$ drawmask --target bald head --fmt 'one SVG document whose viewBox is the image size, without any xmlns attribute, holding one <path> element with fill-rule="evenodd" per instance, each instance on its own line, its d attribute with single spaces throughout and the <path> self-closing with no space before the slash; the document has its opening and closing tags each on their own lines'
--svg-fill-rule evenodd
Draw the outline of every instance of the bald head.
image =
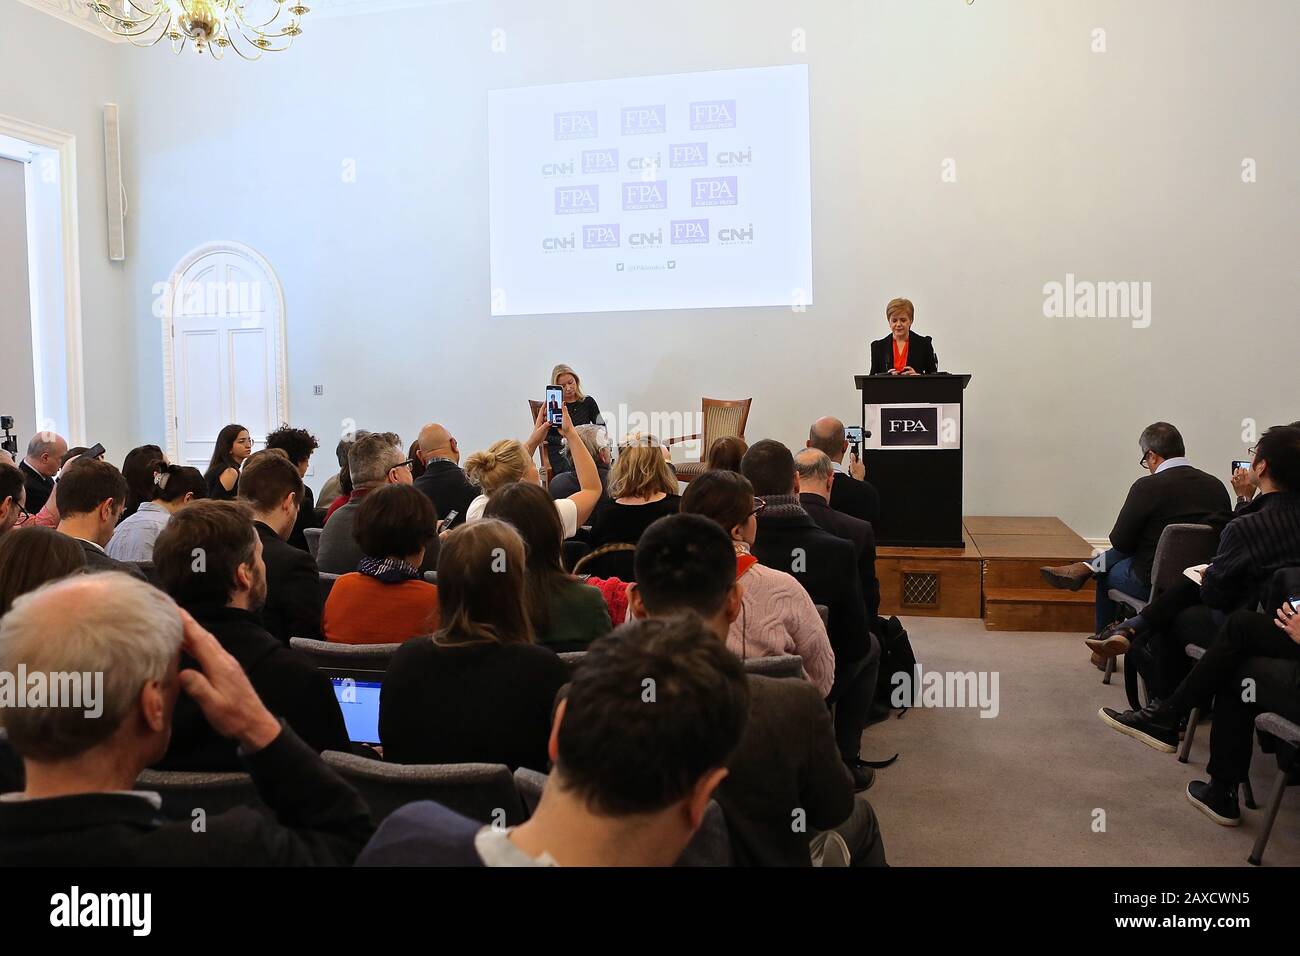
<svg viewBox="0 0 1300 956">
<path fill-rule="evenodd" d="M 46 477 L 54 477 L 61 467 L 63 456 L 67 453 L 68 447 L 66 440 L 56 433 L 46 431 L 34 434 L 29 442 L 25 460 L 29 467 Z"/>
<path fill-rule="evenodd" d="M 435 458 L 449 458 L 459 463 L 459 449 L 456 441 L 445 426 L 438 423 L 431 423 L 423 426 L 418 437 L 418 452 L 422 461 L 426 463 Z"/>
<path fill-rule="evenodd" d="M 844 424 L 839 419 L 832 417 L 824 417 L 819 419 L 812 425 L 806 446 L 821 451 L 833 462 L 842 461 L 847 445 Z"/>
</svg>

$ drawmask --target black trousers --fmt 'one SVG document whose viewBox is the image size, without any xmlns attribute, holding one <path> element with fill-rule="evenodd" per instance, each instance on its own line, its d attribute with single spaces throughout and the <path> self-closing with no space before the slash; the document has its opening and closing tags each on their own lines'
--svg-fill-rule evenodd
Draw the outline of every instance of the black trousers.
<svg viewBox="0 0 1300 956">
<path fill-rule="evenodd" d="M 827 698 L 828 705 L 834 704 L 834 726 L 837 745 L 842 757 L 847 761 L 859 758 L 862 734 L 868 722 L 875 694 L 880 663 L 881 645 L 875 635 L 871 633 L 869 654 L 856 661 L 841 661 L 837 659 L 833 686 Z"/>
<path fill-rule="evenodd" d="M 1273 615 L 1242 610 L 1232 613 L 1209 645 L 1203 658 L 1197 662 L 1167 702 L 1170 706 L 1181 712 L 1215 698 L 1215 711 L 1211 734 L 1210 775 L 1227 783 L 1239 783 L 1247 777 L 1253 745 L 1253 721 L 1258 712 L 1273 711 L 1293 719 L 1300 715 L 1300 646 L 1275 625 Z"/>
<path fill-rule="evenodd" d="M 1205 648 L 1210 646 L 1226 620 L 1226 615 L 1198 603 L 1179 612 L 1172 624 L 1150 637 L 1155 667 L 1152 691 L 1158 696 L 1168 696 L 1190 672 L 1194 661 L 1186 655 L 1186 645 L 1192 644 Z"/>
</svg>

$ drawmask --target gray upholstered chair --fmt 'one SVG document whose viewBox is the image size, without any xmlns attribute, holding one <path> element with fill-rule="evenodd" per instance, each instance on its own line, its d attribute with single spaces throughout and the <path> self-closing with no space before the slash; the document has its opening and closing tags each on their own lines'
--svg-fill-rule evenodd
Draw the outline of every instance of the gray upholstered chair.
<svg viewBox="0 0 1300 956">
<path fill-rule="evenodd" d="M 171 819 L 191 820 L 195 809 L 201 809 L 208 815 L 220 813 L 238 806 L 264 806 L 248 773 L 232 772 L 183 772 L 146 769 L 137 778 L 134 789 L 138 791 L 154 791 L 162 797 L 162 813 Z"/>
<path fill-rule="evenodd" d="M 1263 855 L 1285 791 L 1294 770 L 1295 754 L 1300 747 L 1300 726 L 1275 713 L 1262 713 L 1256 717 L 1255 726 L 1260 733 L 1271 736 L 1284 746 L 1286 753 L 1279 751 L 1278 756 L 1279 770 L 1270 792 L 1262 828 L 1247 861 L 1256 866 L 1261 864 Z"/>
<path fill-rule="evenodd" d="M 585 657 L 586 651 L 569 651 L 567 652 L 562 652 L 557 655 L 569 668 L 571 673 Z"/>
<path fill-rule="evenodd" d="M 318 668 L 334 668 L 384 671 L 393 655 L 401 647 L 401 643 L 365 644 L 352 644 L 324 641 L 298 637 L 291 637 L 290 648 L 308 656 Z"/>
<path fill-rule="evenodd" d="M 527 768 L 521 767 L 515 770 L 513 776 L 515 785 L 527 813 L 530 817 L 539 802 L 549 775 Z"/>
<path fill-rule="evenodd" d="M 308 528 L 304 530 L 304 536 L 311 555 L 315 560 L 318 554 L 320 538 L 324 528 Z"/>
<path fill-rule="evenodd" d="M 377 824 L 402 805 L 421 800 L 433 800 L 467 817 L 486 823 L 497 823 L 508 826 L 516 825 L 525 819 L 524 808 L 509 768 L 501 764 L 476 763 L 405 765 L 334 751 L 326 751 L 322 756 L 326 763 L 338 772 L 360 792 L 370 808 L 373 819 Z"/>
<path fill-rule="evenodd" d="M 782 655 L 776 656 L 747 658 L 742 661 L 746 673 L 775 678 L 786 678 L 803 679 L 803 663 L 802 658 L 796 655 Z"/>
</svg>

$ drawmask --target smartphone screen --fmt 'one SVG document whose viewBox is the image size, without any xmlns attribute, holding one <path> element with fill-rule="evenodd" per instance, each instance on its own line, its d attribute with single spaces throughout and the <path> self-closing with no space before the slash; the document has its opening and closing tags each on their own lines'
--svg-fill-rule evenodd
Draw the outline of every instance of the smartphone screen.
<svg viewBox="0 0 1300 956">
<path fill-rule="evenodd" d="M 1294 596 L 1288 599 L 1288 601 L 1294 611 L 1300 614 L 1300 596 Z"/>
<path fill-rule="evenodd" d="M 106 451 L 103 445 L 98 442 L 84 453 L 84 457 L 90 459 L 94 459 L 102 457 Z"/>
<path fill-rule="evenodd" d="M 547 419 L 552 426 L 558 427 L 562 424 L 563 392 L 562 388 L 558 386 L 547 386 L 545 397 Z"/>
<path fill-rule="evenodd" d="M 863 440 L 863 429 L 859 426 L 848 426 L 845 430 L 846 439 L 850 442 L 856 444 L 860 444 Z"/>
<path fill-rule="evenodd" d="M 1232 463 L 1232 472 L 1234 473 L 1238 470 L 1249 470 L 1251 466 L 1251 462 L 1247 460 L 1234 460 Z"/>
</svg>

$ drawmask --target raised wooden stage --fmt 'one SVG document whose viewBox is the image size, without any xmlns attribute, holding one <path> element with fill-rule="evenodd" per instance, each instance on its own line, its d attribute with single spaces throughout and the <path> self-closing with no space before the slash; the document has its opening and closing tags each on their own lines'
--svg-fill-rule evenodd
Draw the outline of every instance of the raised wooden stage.
<svg viewBox="0 0 1300 956">
<path fill-rule="evenodd" d="M 990 517 L 968 516 L 963 519 L 964 547 L 947 549 L 880 547 L 877 556 L 877 574 L 881 586 L 881 614 L 983 618 L 986 629 L 1017 631 L 1092 632 L 1094 620 L 1094 582 L 1075 592 L 1050 588 L 1040 578 L 1039 567 L 1090 559 L 1094 549 L 1057 517 Z"/>
</svg>

